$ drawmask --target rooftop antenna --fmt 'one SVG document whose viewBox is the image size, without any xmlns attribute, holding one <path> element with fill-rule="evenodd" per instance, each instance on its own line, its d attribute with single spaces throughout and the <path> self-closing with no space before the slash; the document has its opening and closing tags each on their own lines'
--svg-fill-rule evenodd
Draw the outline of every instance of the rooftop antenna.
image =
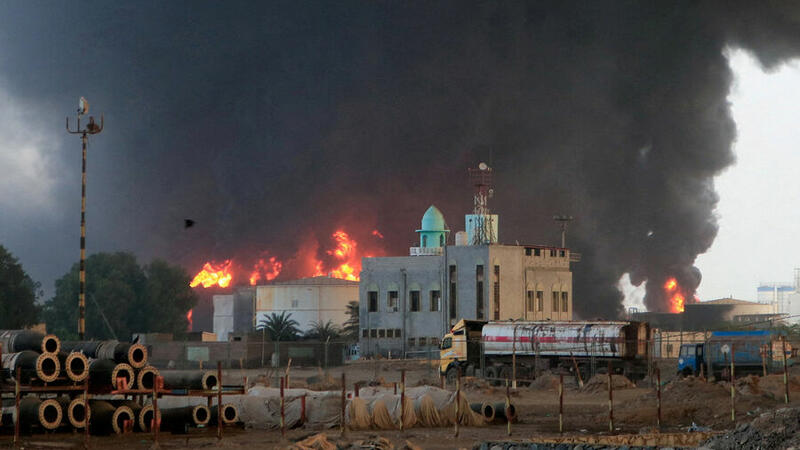
<svg viewBox="0 0 800 450">
<path fill-rule="evenodd" d="M 561 248 L 566 248 L 566 244 L 565 240 L 568 223 L 575 219 L 571 216 L 563 215 L 554 215 L 553 220 L 559 223 L 561 230 Z"/>
<path fill-rule="evenodd" d="M 477 169 L 473 168 L 468 169 L 470 180 L 475 188 L 474 195 L 474 202 L 473 215 L 477 216 L 471 245 L 479 245 L 491 243 L 495 234 L 488 204 L 488 200 L 493 197 L 494 191 L 492 187 L 492 177 L 493 169 L 483 162 L 480 162 Z"/>
<path fill-rule="evenodd" d="M 85 339 L 85 287 L 86 283 L 85 270 L 85 258 L 86 228 L 85 214 L 86 212 L 86 167 L 88 135 L 99 134 L 103 129 L 104 124 L 103 115 L 101 115 L 101 121 L 99 125 L 95 123 L 93 116 L 89 116 L 89 120 L 85 128 L 81 129 L 81 117 L 89 113 L 89 103 L 84 97 L 80 97 L 79 102 L 79 107 L 77 111 L 77 126 L 75 130 L 71 130 L 69 124 L 69 117 L 66 118 L 66 129 L 69 134 L 81 134 L 82 152 L 81 223 L 79 281 L 79 313 L 78 332 L 80 341 Z"/>
</svg>

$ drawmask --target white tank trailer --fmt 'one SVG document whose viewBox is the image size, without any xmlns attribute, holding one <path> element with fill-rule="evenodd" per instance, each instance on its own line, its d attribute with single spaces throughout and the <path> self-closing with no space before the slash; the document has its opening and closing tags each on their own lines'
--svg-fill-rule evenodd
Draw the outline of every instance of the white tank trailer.
<svg viewBox="0 0 800 450">
<path fill-rule="evenodd" d="M 534 369 L 567 372 L 574 374 L 578 371 L 584 381 L 591 372 L 606 372 L 610 361 L 613 372 L 623 374 L 632 379 L 641 379 L 647 375 L 650 328 L 647 323 L 615 321 L 573 321 L 565 322 L 543 321 L 502 321 L 492 322 L 462 321 L 466 329 L 460 330 L 454 328 L 452 334 L 455 342 L 466 333 L 467 337 L 467 358 L 459 358 L 450 365 L 453 369 L 461 368 L 464 375 L 477 374 L 477 369 L 484 367 L 484 377 L 494 380 L 496 384 L 507 377 L 511 379 L 514 365 L 516 368 L 516 378 L 522 380 L 534 379 Z M 484 346 L 481 354 L 479 342 L 475 342 L 478 337 Z"/>
</svg>

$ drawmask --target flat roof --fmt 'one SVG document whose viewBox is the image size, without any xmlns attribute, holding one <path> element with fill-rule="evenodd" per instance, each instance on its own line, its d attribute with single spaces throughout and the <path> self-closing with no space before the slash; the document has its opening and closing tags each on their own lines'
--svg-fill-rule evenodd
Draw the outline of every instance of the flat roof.
<svg viewBox="0 0 800 450">
<path fill-rule="evenodd" d="M 281 286 L 286 285 L 327 285 L 350 286 L 358 286 L 360 282 L 325 276 L 318 276 L 314 277 L 310 277 L 291 280 L 278 281 L 264 285 L 262 286 L 279 285 Z"/>
</svg>

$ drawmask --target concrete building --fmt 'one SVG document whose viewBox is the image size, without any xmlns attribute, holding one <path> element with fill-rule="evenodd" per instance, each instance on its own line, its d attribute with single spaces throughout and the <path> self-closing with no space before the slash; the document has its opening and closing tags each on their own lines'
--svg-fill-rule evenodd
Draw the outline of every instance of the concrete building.
<svg viewBox="0 0 800 450">
<path fill-rule="evenodd" d="M 325 276 L 320 276 L 293 280 L 276 282 L 266 285 L 255 286 L 255 314 L 253 320 L 254 327 L 271 314 L 285 312 L 291 314 L 291 318 L 297 321 L 301 332 L 309 331 L 315 322 L 323 324 L 330 320 L 335 325 L 342 326 L 348 318 L 346 311 L 348 303 L 352 301 L 358 301 L 359 289 L 359 282 L 351 281 Z"/>
<path fill-rule="evenodd" d="M 216 340 L 224 342 L 229 340 L 232 334 L 241 334 L 251 332 L 254 328 L 254 308 L 255 288 L 250 286 L 238 287 L 230 294 L 218 294 L 213 296 L 213 331 L 216 336 Z"/>
<path fill-rule="evenodd" d="M 509 319 L 540 320 L 571 320 L 573 316 L 571 258 L 569 249 L 556 247 L 495 244 L 467 245 L 468 239 L 455 239 L 459 245 L 447 245 L 448 229 L 442 214 L 434 205 L 425 212 L 419 231 L 420 246 L 410 248 L 410 256 L 363 258 L 359 290 L 360 310 L 360 347 L 362 355 L 384 354 L 422 356 L 435 351 L 441 337 L 460 319 L 504 320 Z M 496 227 L 488 236 L 492 242 L 497 235 Z M 491 217 L 492 224 L 498 223 L 496 217 Z"/>
<path fill-rule="evenodd" d="M 783 321 L 785 314 L 772 313 L 772 304 L 753 302 L 730 298 L 724 298 L 687 304 L 683 313 L 655 313 L 647 312 L 630 314 L 630 320 L 649 322 L 652 327 L 667 331 L 704 331 L 730 327 L 732 325 L 739 325 L 743 327 L 767 328 Z"/>
</svg>

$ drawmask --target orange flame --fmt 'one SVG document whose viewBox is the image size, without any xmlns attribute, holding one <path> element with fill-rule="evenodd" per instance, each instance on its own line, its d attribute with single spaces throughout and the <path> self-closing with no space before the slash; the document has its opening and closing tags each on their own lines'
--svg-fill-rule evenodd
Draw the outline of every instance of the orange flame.
<svg viewBox="0 0 800 450">
<path fill-rule="evenodd" d="M 377 237 L 380 239 L 384 239 L 384 235 L 378 230 L 376 229 L 372 231 L 372 235 Z"/>
<path fill-rule="evenodd" d="M 230 271 L 232 262 L 231 260 L 226 260 L 222 263 L 217 265 L 210 262 L 206 262 L 201 270 L 190 283 L 190 287 L 195 287 L 201 284 L 205 289 L 216 284 L 217 285 L 224 288 L 229 286 L 233 277 L 233 273 Z"/>
<path fill-rule="evenodd" d="M 188 321 L 188 326 L 187 331 L 192 331 L 193 323 L 193 310 L 191 309 L 187 312 L 186 317 Z"/>
<path fill-rule="evenodd" d="M 327 252 L 328 254 L 333 256 L 340 264 L 329 272 L 332 277 L 354 281 L 359 281 L 359 275 L 361 268 L 360 257 L 356 253 L 357 242 L 349 237 L 349 236 L 344 230 L 338 230 L 333 233 L 332 237 L 337 241 L 337 247 Z"/>
<path fill-rule="evenodd" d="M 684 312 L 685 306 L 685 297 L 675 278 L 670 278 L 665 282 L 664 288 L 669 297 L 670 305 L 670 312 L 675 313 L 680 313 Z"/>
<path fill-rule="evenodd" d="M 250 285 L 256 285 L 261 278 L 263 273 L 263 279 L 267 281 L 272 281 L 279 275 L 283 267 L 283 263 L 273 256 L 266 260 L 262 258 L 254 265 L 253 270 L 249 278 Z"/>
</svg>

